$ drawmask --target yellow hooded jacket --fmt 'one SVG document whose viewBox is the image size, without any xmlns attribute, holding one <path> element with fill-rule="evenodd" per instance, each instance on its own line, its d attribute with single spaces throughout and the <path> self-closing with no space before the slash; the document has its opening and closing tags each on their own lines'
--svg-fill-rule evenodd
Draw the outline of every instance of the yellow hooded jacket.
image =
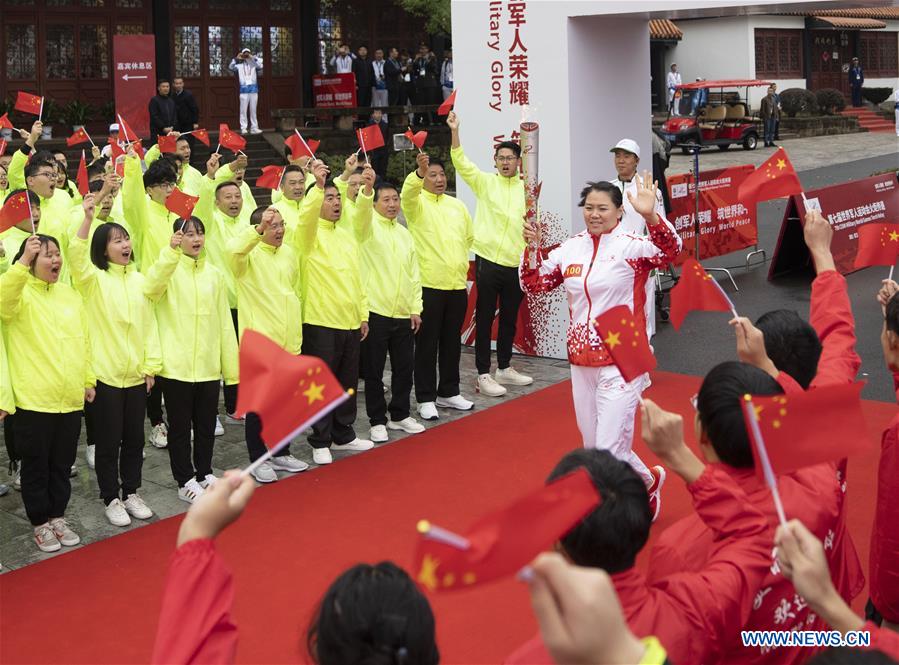
<svg viewBox="0 0 899 665">
<path fill-rule="evenodd" d="M 169 242 L 173 234 L 173 224 L 178 218 L 176 214 L 171 212 L 163 205 L 155 202 L 147 195 L 143 183 L 143 175 L 138 156 L 126 156 L 124 169 L 125 175 L 121 190 L 125 218 L 133 232 L 132 241 L 138 261 L 138 266 L 142 272 L 147 272 L 159 257 L 163 249 L 169 246 Z"/>
</svg>

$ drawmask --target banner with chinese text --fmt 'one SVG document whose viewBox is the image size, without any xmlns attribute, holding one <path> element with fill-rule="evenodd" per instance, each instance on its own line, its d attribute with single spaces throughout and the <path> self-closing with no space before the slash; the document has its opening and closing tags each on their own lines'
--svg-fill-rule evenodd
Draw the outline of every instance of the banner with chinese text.
<svg viewBox="0 0 899 665">
<path fill-rule="evenodd" d="M 116 110 L 141 139 L 150 137 L 149 113 L 148 108 L 149 101 L 156 93 L 155 37 L 151 35 L 113 35 L 113 73 L 115 81 L 114 89 Z"/>
<path fill-rule="evenodd" d="M 351 73 L 340 74 L 313 75 L 313 88 L 314 106 L 321 108 L 351 108 L 357 106 L 356 93 L 355 75 Z"/>
</svg>

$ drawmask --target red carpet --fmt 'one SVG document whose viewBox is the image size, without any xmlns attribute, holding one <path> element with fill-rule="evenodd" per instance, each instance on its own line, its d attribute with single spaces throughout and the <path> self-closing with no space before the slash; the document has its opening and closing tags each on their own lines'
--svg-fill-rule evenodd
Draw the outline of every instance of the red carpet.
<svg viewBox="0 0 899 665">
<path fill-rule="evenodd" d="M 412 555 L 416 521 L 424 516 L 449 528 L 465 528 L 474 518 L 541 482 L 564 452 L 580 445 L 571 403 L 569 383 L 565 382 L 399 442 L 258 490 L 246 515 L 220 539 L 220 548 L 237 576 L 235 617 L 241 631 L 238 661 L 248 663 L 303 662 L 305 629 L 314 606 L 332 578 L 355 562 L 392 559 L 408 567 Z M 159 607 L 162 580 L 180 519 L 172 518 L 0 576 L 0 663 L 141 663 L 149 660 Z M 438 620 L 438 637 L 444 663 L 496 663 L 536 630 L 525 588 L 512 579 L 480 588 L 430 597 Z M 850 462 L 849 523 L 866 569 L 875 474 L 879 453 Z M 648 396 L 693 421 L 689 398 L 698 387 L 698 378 L 658 372 Z M 682 482 L 672 478 L 665 487 L 663 510 L 656 532 L 690 510 Z M 878 435 L 896 410 L 893 404 L 869 402 L 864 405 L 871 432 Z"/>
</svg>

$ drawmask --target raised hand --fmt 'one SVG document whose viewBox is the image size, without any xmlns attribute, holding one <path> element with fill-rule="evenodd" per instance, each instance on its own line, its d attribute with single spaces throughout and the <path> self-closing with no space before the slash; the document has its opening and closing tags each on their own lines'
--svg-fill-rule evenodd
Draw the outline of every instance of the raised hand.
<svg viewBox="0 0 899 665">
<path fill-rule="evenodd" d="M 329 173 L 329 169 L 323 161 L 317 160 L 313 164 L 313 174 L 316 180 L 316 186 L 323 189 Z"/>
<path fill-rule="evenodd" d="M 181 245 L 183 238 L 183 232 L 180 230 L 173 234 L 170 240 L 170 246 L 173 250 L 177 250 Z"/>
<path fill-rule="evenodd" d="M 629 191 L 627 194 L 628 199 L 636 212 L 645 218 L 647 223 L 651 225 L 659 223 L 659 219 L 655 212 L 657 203 L 658 183 L 652 180 L 652 174 L 648 171 L 644 171 L 641 177 L 638 173 L 635 177 L 636 187 L 636 197 Z"/>
<path fill-rule="evenodd" d="M 366 195 L 372 195 L 374 185 L 377 175 L 373 168 L 370 164 L 365 164 L 362 175 L 362 179 L 364 187 L 364 191 Z"/>
<path fill-rule="evenodd" d="M 527 243 L 539 247 L 541 240 L 541 230 L 538 224 L 525 220 L 523 224 L 523 236 Z"/>
<path fill-rule="evenodd" d="M 250 475 L 242 476 L 238 470 L 225 471 L 224 477 L 215 483 L 191 506 L 180 527 L 177 543 L 179 546 L 191 540 L 213 538 L 241 516 L 255 490 L 255 482 Z"/>
<path fill-rule="evenodd" d="M 42 121 L 38 120 L 33 123 L 30 133 L 23 130 L 19 130 L 22 137 L 28 146 L 33 148 L 41 135 L 43 126 Z"/>
<path fill-rule="evenodd" d="M 420 152 L 416 157 L 416 159 L 418 166 L 417 172 L 420 177 L 424 178 L 427 173 L 429 166 L 429 157 L 427 153 Z"/>
<path fill-rule="evenodd" d="M 40 239 L 36 236 L 31 236 L 24 242 L 25 248 L 22 255 L 18 262 L 30 268 L 40 251 Z"/>
<path fill-rule="evenodd" d="M 458 131 L 460 124 L 460 119 L 455 111 L 450 111 L 447 117 L 446 123 L 449 128 L 453 131 Z"/>
<path fill-rule="evenodd" d="M 212 153 L 207 161 L 206 165 L 207 169 L 207 176 L 212 179 L 214 178 L 220 164 L 220 154 L 216 153 Z"/>
<path fill-rule="evenodd" d="M 96 204 L 95 194 L 89 193 L 84 196 L 82 203 L 82 206 L 84 213 L 86 219 L 91 219 L 92 221 L 94 215 Z"/>
<path fill-rule="evenodd" d="M 899 284 L 891 279 L 886 279 L 882 281 L 882 285 L 877 294 L 876 298 L 878 302 L 884 310 L 887 304 L 892 298 L 895 293 L 899 290 Z"/>
<path fill-rule="evenodd" d="M 355 171 L 358 166 L 358 158 L 357 153 L 353 153 L 348 157 L 346 159 L 344 165 L 344 175 L 349 176 Z"/>
</svg>

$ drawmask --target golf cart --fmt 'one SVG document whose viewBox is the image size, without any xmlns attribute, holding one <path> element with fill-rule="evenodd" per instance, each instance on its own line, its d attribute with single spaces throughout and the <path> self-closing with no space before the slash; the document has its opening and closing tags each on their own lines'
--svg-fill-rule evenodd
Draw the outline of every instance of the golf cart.
<svg viewBox="0 0 899 665">
<path fill-rule="evenodd" d="M 748 101 L 749 87 L 768 86 L 771 82 L 759 80 L 717 80 L 713 81 L 698 81 L 681 85 L 676 88 L 673 108 L 678 114 L 670 113 L 662 128 L 662 136 L 671 143 L 672 147 L 680 147 L 683 153 L 688 153 L 693 146 L 716 146 L 721 150 L 728 150 L 732 144 L 741 144 L 744 150 L 755 150 L 761 132 L 761 119 L 753 116 Z M 740 97 L 740 88 L 745 88 L 744 96 Z"/>
</svg>

